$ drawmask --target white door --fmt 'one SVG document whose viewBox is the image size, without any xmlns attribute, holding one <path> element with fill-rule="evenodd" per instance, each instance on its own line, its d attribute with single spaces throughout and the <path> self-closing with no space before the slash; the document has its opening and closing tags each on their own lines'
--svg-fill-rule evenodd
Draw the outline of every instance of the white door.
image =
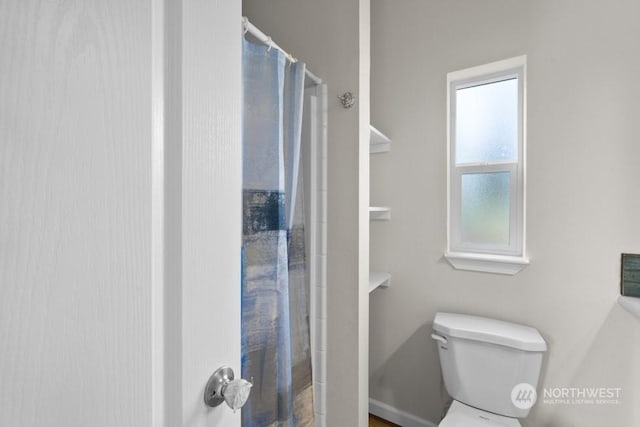
<svg viewBox="0 0 640 427">
<path fill-rule="evenodd" d="M 211 410 L 203 404 L 203 388 L 210 374 L 221 364 L 240 369 L 240 250 L 241 228 L 240 87 L 240 0 L 72 0 L 66 1 L 0 0 L 0 426 L 113 427 L 239 426 L 239 415 L 222 406 Z"/>
</svg>

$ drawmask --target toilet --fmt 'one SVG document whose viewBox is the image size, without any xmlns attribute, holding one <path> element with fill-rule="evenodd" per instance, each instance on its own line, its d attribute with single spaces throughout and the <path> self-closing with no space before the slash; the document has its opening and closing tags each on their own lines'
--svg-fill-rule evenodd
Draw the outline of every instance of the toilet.
<svg viewBox="0 0 640 427">
<path fill-rule="evenodd" d="M 537 330 L 531 327 L 503 321 L 469 315 L 438 312 L 434 319 L 432 338 L 437 342 L 444 383 L 449 395 L 454 399 L 444 419 L 440 422 L 439 427 L 520 427 L 519 418 L 526 418 L 535 401 L 535 392 L 538 382 L 544 353 L 547 349 L 547 344 Z"/>
</svg>

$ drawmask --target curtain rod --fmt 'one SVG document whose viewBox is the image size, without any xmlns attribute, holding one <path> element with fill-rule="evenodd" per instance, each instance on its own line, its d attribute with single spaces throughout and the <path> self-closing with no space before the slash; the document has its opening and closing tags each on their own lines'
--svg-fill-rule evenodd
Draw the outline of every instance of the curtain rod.
<svg viewBox="0 0 640 427">
<path fill-rule="evenodd" d="M 294 62 L 298 61 L 292 55 L 288 53 L 273 41 L 270 37 L 265 34 L 253 24 L 249 21 L 247 17 L 242 17 L 242 21 L 244 33 L 248 32 L 258 39 L 261 42 L 271 47 L 279 50 L 286 55 L 289 61 Z M 322 79 L 321 79 L 314 74 L 306 67 L 305 72 L 306 76 L 314 82 L 314 83 L 319 85 L 323 83 Z"/>
</svg>

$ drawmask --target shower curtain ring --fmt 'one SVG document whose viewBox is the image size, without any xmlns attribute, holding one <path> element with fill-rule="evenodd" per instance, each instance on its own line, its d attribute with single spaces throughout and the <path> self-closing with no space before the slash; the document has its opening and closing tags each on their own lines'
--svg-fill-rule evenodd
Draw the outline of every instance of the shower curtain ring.
<svg viewBox="0 0 640 427">
<path fill-rule="evenodd" d="M 246 35 L 249 30 L 249 21 L 247 17 L 243 17 L 242 22 L 243 20 L 243 35 Z"/>
<path fill-rule="evenodd" d="M 271 37 L 269 36 L 268 36 L 267 40 L 266 44 L 267 42 L 268 47 L 266 51 L 267 53 L 270 52 L 273 46 L 273 42 Z"/>
</svg>

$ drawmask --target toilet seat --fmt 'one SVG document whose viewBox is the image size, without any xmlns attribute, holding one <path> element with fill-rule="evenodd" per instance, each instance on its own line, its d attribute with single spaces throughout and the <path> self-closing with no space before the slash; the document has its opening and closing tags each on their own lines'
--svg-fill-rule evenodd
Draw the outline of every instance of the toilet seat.
<svg viewBox="0 0 640 427">
<path fill-rule="evenodd" d="M 515 418 L 506 417 L 480 410 L 469 406 L 454 400 L 450 408 L 445 417 L 438 426 L 441 427 L 521 427 L 519 421 Z"/>
</svg>

